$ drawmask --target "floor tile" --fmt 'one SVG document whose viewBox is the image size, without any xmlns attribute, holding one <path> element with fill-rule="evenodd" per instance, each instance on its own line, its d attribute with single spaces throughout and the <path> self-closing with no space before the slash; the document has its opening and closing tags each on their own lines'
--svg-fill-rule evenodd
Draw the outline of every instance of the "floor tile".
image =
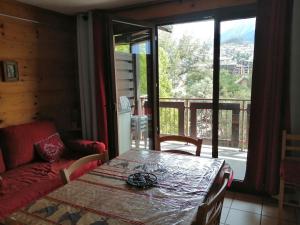
<svg viewBox="0 0 300 225">
<path fill-rule="evenodd" d="M 275 217 L 262 216 L 261 223 L 261 225 L 296 225 L 298 224 L 286 221 L 281 221 L 281 223 L 278 223 L 278 219 L 274 218 Z"/>
<path fill-rule="evenodd" d="M 225 223 L 225 224 L 230 225 L 260 225 L 260 218 L 262 216 L 255 213 L 252 213 L 238 210 L 232 209 L 230 209 L 227 219 Z"/>
<path fill-rule="evenodd" d="M 263 202 L 263 197 L 257 195 L 253 195 L 240 193 L 236 193 L 235 195 L 235 199 L 241 200 L 244 201 L 251 201 L 261 203 Z"/>
<path fill-rule="evenodd" d="M 262 211 L 262 215 L 266 216 L 273 217 L 277 218 L 278 216 L 278 203 L 272 202 L 264 202 L 263 205 Z"/>
<path fill-rule="evenodd" d="M 233 200 L 236 194 L 237 193 L 226 191 L 224 200 L 223 205 L 223 207 L 229 207 L 230 209 Z"/>
<path fill-rule="evenodd" d="M 230 208 L 226 207 L 223 207 L 222 210 L 220 222 L 223 223 L 225 223 L 226 220 L 229 212 Z"/>
<path fill-rule="evenodd" d="M 273 203 L 275 202 L 270 203 L 268 202 L 264 202 L 263 205 L 262 211 L 262 215 L 278 219 L 278 203 Z M 288 221 L 288 222 L 292 222 L 296 223 L 297 221 L 296 211 L 294 208 L 285 206 L 284 209 L 283 218 L 281 219 Z"/>
<path fill-rule="evenodd" d="M 226 207 L 230 208 L 232 204 L 233 200 L 233 198 L 230 198 L 226 197 L 224 198 L 223 207 Z"/>
<path fill-rule="evenodd" d="M 226 197 L 230 198 L 234 198 L 236 194 L 236 193 L 228 191 L 226 191 L 225 196 Z"/>
<path fill-rule="evenodd" d="M 250 195 L 242 194 L 236 194 L 236 195 L 232 203 L 231 208 L 245 211 L 254 213 L 261 214 L 262 208 L 262 198 L 260 197 Z"/>
</svg>

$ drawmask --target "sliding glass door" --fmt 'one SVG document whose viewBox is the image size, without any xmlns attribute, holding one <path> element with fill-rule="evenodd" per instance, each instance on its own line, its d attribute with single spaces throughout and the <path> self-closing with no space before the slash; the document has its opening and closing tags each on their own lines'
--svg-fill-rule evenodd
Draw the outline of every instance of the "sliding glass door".
<svg viewBox="0 0 300 225">
<path fill-rule="evenodd" d="M 237 18 L 229 19 L 225 16 L 211 17 L 213 19 L 158 26 L 158 51 L 159 73 L 159 103 L 160 135 L 172 134 L 196 137 L 203 139 L 201 156 L 223 158 L 231 165 L 235 172 L 235 178 L 243 181 L 245 173 L 248 147 L 248 132 L 250 115 L 253 55 L 254 47 L 255 18 Z M 164 148 L 190 149 L 190 146 L 170 143 Z"/>
<path fill-rule="evenodd" d="M 249 18 L 245 19 L 240 19 L 221 21 L 220 26 L 220 34 L 219 85 L 218 136 L 218 157 L 226 160 L 235 171 L 235 178 L 238 180 L 243 180 L 245 175 L 247 158 L 250 115 L 252 81 L 253 61 L 254 48 L 255 18 Z"/>
<path fill-rule="evenodd" d="M 195 137 L 197 136 L 203 138 L 202 156 L 212 157 L 212 117 L 213 87 L 213 74 L 214 20 L 208 20 L 186 23 L 182 23 L 158 27 L 159 79 L 159 93 L 160 135 L 171 135 L 176 134 Z M 169 143 L 161 146 L 162 149 L 173 148 L 180 148 L 193 151 L 187 145 L 178 143 Z"/>
</svg>

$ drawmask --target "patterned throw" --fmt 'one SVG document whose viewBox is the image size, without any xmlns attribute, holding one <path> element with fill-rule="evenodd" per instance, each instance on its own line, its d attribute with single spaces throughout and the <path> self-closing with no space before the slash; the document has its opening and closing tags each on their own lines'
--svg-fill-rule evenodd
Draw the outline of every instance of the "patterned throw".
<svg viewBox="0 0 300 225">
<path fill-rule="evenodd" d="M 206 159 L 198 157 L 153 151 L 140 151 L 132 150 L 95 169 L 89 173 L 34 202 L 28 206 L 12 214 L 10 217 L 22 222 L 21 224 L 26 224 L 35 225 L 39 224 L 103 225 L 126 224 L 135 224 L 139 225 L 146 224 L 156 225 L 161 224 L 191 224 L 197 212 L 198 206 L 205 201 L 213 187 L 213 185 L 217 179 L 224 164 L 224 160 L 214 159 Z M 147 172 L 155 174 L 158 178 L 158 182 L 154 187 L 147 189 L 139 189 L 126 184 L 126 180 L 129 175 L 138 172 Z"/>
</svg>

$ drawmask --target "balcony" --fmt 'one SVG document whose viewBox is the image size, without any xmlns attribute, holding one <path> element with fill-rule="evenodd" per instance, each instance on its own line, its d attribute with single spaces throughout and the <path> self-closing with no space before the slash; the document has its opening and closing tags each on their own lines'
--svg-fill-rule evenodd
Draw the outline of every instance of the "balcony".
<svg viewBox="0 0 300 225">
<path fill-rule="evenodd" d="M 201 157 L 211 157 L 212 153 L 212 99 L 205 99 L 195 98 L 191 99 L 185 98 L 161 98 L 159 103 L 160 111 L 160 135 L 183 135 L 201 138 L 203 139 L 203 143 Z M 219 137 L 219 158 L 225 159 L 231 166 L 234 170 L 235 175 L 235 179 L 242 180 L 244 179 L 246 167 L 249 123 L 250 117 L 250 100 L 238 99 L 220 99 L 219 108 L 219 129 L 218 133 Z M 192 151 L 193 147 L 189 145 L 184 145 L 174 142 L 161 145 L 162 150 L 170 148 L 175 149 L 183 149 Z M 147 100 L 146 98 L 141 98 L 141 105 L 144 106 Z"/>
</svg>

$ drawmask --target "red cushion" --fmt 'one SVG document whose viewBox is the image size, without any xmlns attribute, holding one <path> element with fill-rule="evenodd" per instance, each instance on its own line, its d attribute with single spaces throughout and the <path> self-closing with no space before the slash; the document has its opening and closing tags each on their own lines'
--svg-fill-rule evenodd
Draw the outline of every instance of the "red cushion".
<svg viewBox="0 0 300 225">
<path fill-rule="evenodd" d="M 281 177 L 283 177 L 286 183 L 287 182 L 293 184 L 300 185 L 300 173 L 299 175 L 300 167 L 300 162 L 295 160 L 283 160 L 280 167 L 280 173 Z"/>
<path fill-rule="evenodd" d="M 4 181 L 2 177 L 0 175 L 0 192 L 4 184 Z"/>
<path fill-rule="evenodd" d="M 59 173 L 59 171 L 70 166 L 70 165 L 78 159 L 80 158 L 80 155 L 73 155 L 68 157 L 70 158 L 68 159 L 61 159 L 58 161 L 52 164 L 52 171 L 56 172 L 54 173 Z M 81 176 L 86 173 L 86 172 L 96 168 L 98 165 L 99 167 L 99 162 L 97 161 L 93 161 L 88 163 L 87 163 L 82 166 L 71 174 L 70 179 L 71 180 L 73 180 Z"/>
<path fill-rule="evenodd" d="M 3 158 L 3 156 L 1 148 L 0 149 L 0 173 L 3 173 L 6 169 L 5 164 Z"/>
<path fill-rule="evenodd" d="M 60 137 L 58 133 L 55 133 L 47 138 L 35 143 L 35 147 L 38 153 L 41 157 L 43 159 L 46 161 L 51 163 L 58 160 L 61 156 L 65 150 L 65 146 Z"/>
<path fill-rule="evenodd" d="M 7 127 L 0 130 L 0 136 L 1 140 L 0 141 L 3 152 L 3 154 L 7 169 L 11 169 L 16 167 L 33 161 L 34 157 L 34 143 L 46 138 L 51 135 L 57 132 L 53 122 L 42 121 L 41 122 L 37 122 L 16 126 Z"/>
<path fill-rule="evenodd" d="M 99 154 L 105 152 L 105 147 L 104 143 L 96 141 L 84 140 L 71 140 L 73 141 L 69 141 L 67 145 L 72 151 L 84 154 L 84 155 L 95 154 Z"/>
<path fill-rule="evenodd" d="M 55 163 L 39 162 L 33 163 L 21 166 L 17 168 L 6 172 L 1 175 L 3 177 L 4 185 L 2 189 L 0 189 L 0 219 L 8 215 L 14 211 L 22 207 L 54 190 L 63 185 L 63 183 L 60 177 L 59 171 L 67 167 L 76 160 L 79 156 L 69 156 L 68 159 L 61 159 Z M 72 174 L 71 179 L 74 179 L 92 169 L 97 168 L 97 162 L 92 162 L 85 165 Z"/>
</svg>

